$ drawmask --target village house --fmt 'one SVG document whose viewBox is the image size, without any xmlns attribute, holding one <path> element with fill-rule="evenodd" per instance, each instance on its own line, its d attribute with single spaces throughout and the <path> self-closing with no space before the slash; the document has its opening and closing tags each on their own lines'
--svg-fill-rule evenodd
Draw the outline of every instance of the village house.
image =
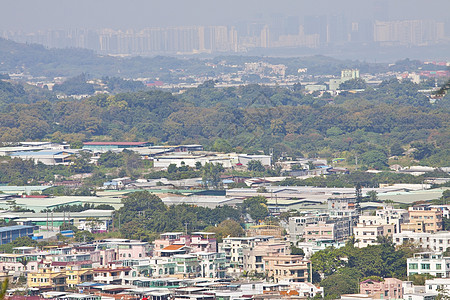
<svg viewBox="0 0 450 300">
<path fill-rule="evenodd" d="M 374 280 L 369 279 L 360 283 L 360 293 L 363 294 L 369 295 L 373 297 L 373 299 L 399 299 L 403 298 L 403 294 L 402 281 L 398 279 L 394 278 L 386 278 L 381 282 Z"/>
<path fill-rule="evenodd" d="M 255 236 L 253 237 L 228 237 L 223 239 L 223 243 L 219 247 L 219 252 L 224 252 L 228 263 L 234 268 L 243 269 L 244 267 L 244 258 L 243 249 L 248 248 L 253 248 L 261 243 L 266 242 L 274 238 L 271 236 Z"/>
<path fill-rule="evenodd" d="M 265 267 L 263 257 L 270 256 L 274 256 L 285 255 L 290 254 L 289 246 L 289 242 L 281 241 L 271 240 L 266 242 L 262 242 L 258 244 L 254 247 L 247 247 L 242 249 L 244 269 L 249 272 L 252 271 L 259 273 L 265 273 Z"/>
</svg>

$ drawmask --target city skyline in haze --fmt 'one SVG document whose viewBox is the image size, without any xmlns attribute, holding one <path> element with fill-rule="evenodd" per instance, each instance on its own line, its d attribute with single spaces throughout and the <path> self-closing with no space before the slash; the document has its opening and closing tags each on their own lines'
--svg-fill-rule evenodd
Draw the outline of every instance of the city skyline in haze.
<svg viewBox="0 0 450 300">
<path fill-rule="evenodd" d="M 319 0 L 315 1 L 293 0 L 270 1 L 266 0 L 241 0 L 217 1 L 195 0 L 190 1 L 178 0 L 157 1 L 135 0 L 126 2 L 122 0 L 39 0 L 18 0 L 3 4 L 0 13 L 0 37 L 23 43 L 43 45 L 48 48 L 87 48 L 101 54 L 126 55 L 148 55 L 246 53 L 254 55 L 283 55 L 320 54 L 347 58 L 352 57 L 381 59 L 385 49 L 390 48 L 391 52 L 387 57 L 397 57 L 393 49 L 404 48 L 399 52 L 412 57 L 431 57 L 448 58 L 447 50 L 450 43 L 450 0 L 431 0 L 426 2 L 422 0 Z"/>
<path fill-rule="evenodd" d="M 450 9 L 450 0 L 433 0 L 429 1 L 417 0 L 367 0 L 363 1 L 351 0 L 320 0 L 316 1 L 290 0 L 271 1 L 265 0 L 240 0 L 218 1 L 196 0 L 187 1 L 183 0 L 154 1 L 138 0 L 127 1 L 119 0 L 79 0 L 75 1 L 63 0 L 17 0 L 3 3 L 0 12 L 0 30 L 19 30 L 31 32 L 38 30 L 67 29 L 96 29 L 111 28 L 116 30 L 139 29 L 151 27 L 184 26 L 197 25 L 210 26 L 219 25 L 234 26 L 240 22 L 257 21 L 267 21 L 280 16 L 300 17 L 326 15 L 341 15 L 354 21 L 367 20 L 409 20 L 414 19 L 431 20 L 447 22 L 450 18 L 447 13 Z"/>
</svg>

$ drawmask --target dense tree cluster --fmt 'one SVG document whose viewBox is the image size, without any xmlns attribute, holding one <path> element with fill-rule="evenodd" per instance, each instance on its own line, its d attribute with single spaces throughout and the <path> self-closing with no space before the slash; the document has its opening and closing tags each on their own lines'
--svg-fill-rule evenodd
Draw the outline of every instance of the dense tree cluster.
<svg viewBox="0 0 450 300">
<path fill-rule="evenodd" d="M 141 81 L 127 80 L 117 77 L 102 77 L 102 82 L 107 85 L 109 91 L 112 92 L 116 93 L 121 92 L 136 92 L 145 89 L 145 85 Z"/>
<path fill-rule="evenodd" d="M 75 77 L 67 79 L 67 80 L 60 84 L 55 84 L 53 88 L 53 91 L 63 93 L 67 95 L 90 95 L 94 93 L 95 92 L 94 85 L 89 83 L 87 83 L 87 79 L 85 74 L 83 73 Z"/>
<path fill-rule="evenodd" d="M 27 236 L 21 236 L 23 237 L 19 237 L 10 243 L 0 245 L 0 253 L 13 253 L 14 248 L 17 247 L 35 247 L 38 243 L 34 240 Z"/>
<path fill-rule="evenodd" d="M 253 85 L 220 89 L 208 85 L 191 89 L 180 95 L 157 91 L 145 91 L 112 95 L 98 95 L 79 101 L 43 101 L 26 104 L 5 104 L 0 108 L 0 142 L 11 142 L 27 139 L 50 139 L 56 141 L 65 140 L 75 145 L 82 141 L 107 137 L 116 141 L 145 141 L 179 143 L 200 143 L 219 151 L 239 149 L 250 153 L 263 148 L 267 153 L 271 147 L 276 158 L 280 154 L 331 157 L 344 157 L 350 160 L 359 155 L 360 161 L 370 167 L 381 169 L 386 167 L 387 158 L 392 154 L 399 155 L 402 149 L 416 147 L 413 157 L 431 165 L 445 165 L 449 147 L 448 125 L 449 115 L 448 109 L 431 105 L 427 98 L 418 92 L 418 86 L 410 82 L 399 83 L 396 79 L 383 82 L 377 89 L 368 89 L 364 92 L 337 96 L 331 105 L 328 98 L 316 98 L 294 89 Z"/>
<path fill-rule="evenodd" d="M 118 211 L 115 217 L 115 222 L 118 227 L 120 223 L 121 233 L 127 238 L 137 238 L 147 240 L 154 238 L 156 233 L 172 231 L 184 231 L 187 223 L 188 231 L 202 230 L 209 226 L 215 226 L 228 219 L 238 221 L 242 218 L 239 210 L 228 206 L 217 207 L 213 209 L 182 204 L 169 206 L 166 206 L 159 197 L 146 191 L 131 193 L 128 197 L 123 199 L 124 206 Z M 224 229 L 224 233 L 229 231 Z"/>
<path fill-rule="evenodd" d="M 254 196 L 256 197 L 251 197 L 244 200 L 242 206 L 244 215 L 245 214 L 249 214 L 253 221 L 258 222 L 264 220 L 268 215 L 267 200 L 265 197 L 259 196 Z"/>
<path fill-rule="evenodd" d="M 353 79 L 343 82 L 339 85 L 339 89 L 343 90 L 358 89 L 365 89 L 367 86 L 366 82 L 363 79 L 359 78 L 355 78 L 357 79 Z"/>
<path fill-rule="evenodd" d="M 324 176 L 313 177 L 305 179 L 287 178 L 279 184 L 283 186 L 300 186 L 304 185 L 322 187 L 347 187 L 349 188 L 357 186 L 358 184 L 364 187 L 379 187 L 379 183 L 386 183 L 390 184 L 401 183 L 422 184 L 426 176 L 434 176 L 431 174 L 420 176 L 414 176 L 409 174 L 405 174 L 388 172 L 381 172 L 376 174 L 360 171 L 354 171 L 349 174 L 335 174 Z"/>
<path fill-rule="evenodd" d="M 56 207 L 50 210 L 51 209 L 45 210 L 42 211 L 45 212 L 80 212 L 85 211 L 90 209 L 103 210 L 114 210 L 113 206 L 107 204 L 103 204 L 96 206 L 93 204 L 84 203 L 86 204 L 70 205 L 65 205 Z"/>
<path fill-rule="evenodd" d="M 353 246 L 352 241 L 348 242 L 346 246 L 338 249 L 334 248 L 328 248 L 314 254 L 311 259 L 313 271 L 313 280 L 320 281 L 320 285 L 324 287 L 326 299 L 336 299 L 342 294 L 354 293 L 358 291 L 358 286 L 359 282 L 368 277 L 375 276 L 383 278 L 388 277 L 392 277 L 402 279 L 406 279 L 406 259 L 410 253 L 402 249 L 396 250 L 394 245 L 391 240 L 385 237 L 380 237 L 378 245 L 373 245 L 362 248 L 357 248 Z"/>
<path fill-rule="evenodd" d="M 30 160 L 24 160 L 17 158 L 0 158 L 0 162 L 2 165 L 2 170 L 0 173 L 0 183 L 8 183 L 12 185 L 36 185 L 40 181 L 50 181 L 54 180 L 54 175 L 57 174 L 68 176 L 70 172 L 67 167 L 63 166 L 47 166 L 41 163 L 35 164 Z"/>
</svg>

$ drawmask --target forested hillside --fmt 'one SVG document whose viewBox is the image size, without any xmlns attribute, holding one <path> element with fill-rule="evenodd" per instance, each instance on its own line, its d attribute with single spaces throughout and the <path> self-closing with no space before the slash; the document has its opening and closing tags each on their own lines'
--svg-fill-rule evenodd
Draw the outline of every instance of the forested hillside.
<svg viewBox="0 0 450 300">
<path fill-rule="evenodd" d="M 388 156 L 413 146 L 421 150 L 416 158 L 433 165 L 448 165 L 449 133 L 449 96 L 431 105 L 427 97 L 418 92 L 418 86 L 410 82 L 399 83 L 396 79 L 382 82 L 376 89 L 368 88 L 365 92 L 354 94 L 345 94 L 332 98 L 326 94 L 322 97 L 306 96 L 301 89 L 273 88 L 257 85 L 251 85 L 220 89 L 209 82 L 177 96 L 159 90 L 111 95 L 99 95 L 82 100 L 44 101 L 21 103 L 14 101 L 3 101 L 0 110 L 0 142 L 43 139 L 64 140 L 71 142 L 92 140 L 143 141 L 178 143 L 199 143 L 210 146 L 218 139 L 223 139 L 238 150 L 249 152 L 263 149 L 267 152 L 272 147 L 276 155 L 284 152 L 293 155 L 332 157 L 367 153 Z M 17 87 L 11 87 L 7 83 L 0 93 L 10 93 L 7 99 L 14 99 L 14 95 L 26 98 L 26 92 Z"/>
<path fill-rule="evenodd" d="M 215 57 L 191 56 L 187 58 L 181 57 L 160 56 L 150 57 L 116 57 L 105 55 L 99 55 L 90 50 L 74 48 L 64 49 L 48 49 L 41 45 L 33 44 L 23 44 L 0 38 L 0 72 L 15 73 L 28 73 L 34 76 L 55 77 L 72 77 L 84 73 L 88 74 L 93 77 L 100 78 L 104 76 L 118 76 L 128 78 L 146 77 L 174 83 L 178 82 L 183 76 L 216 76 L 223 73 L 234 72 L 238 69 L 242 69 L 245 63 L 258 62 L 266 62 L 272 64 L 282 64 L 287 67 L 286 75 L 298 75 L 299 68 L 307 68 L 307 75 L 320 75 L 331 74 L 338 77 L 342 69 L 351 68 L 357 68 L 363 73 L 381 73 L 391 71 L 401 72 L 406 71 L 417 71 L 419 66 L 421 70 L 433 70 L 441 68 L 430 64 L 424 65 L 418 61 L 406 59 L 390 65 L 386 63 L 370 63 L 362 61 L 340 60 L 320 55 L 290 58 L 284 57 L 238 56 L 223 56 Z"/>
</svg>

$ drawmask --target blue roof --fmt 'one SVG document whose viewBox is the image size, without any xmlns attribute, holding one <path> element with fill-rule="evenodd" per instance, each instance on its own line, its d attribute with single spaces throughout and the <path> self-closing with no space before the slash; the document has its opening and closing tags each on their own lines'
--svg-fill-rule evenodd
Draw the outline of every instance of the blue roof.
<svg viewBox="0 0 450 300">
<path fill-rule="evenodd" d="M 12 226 L 0 227 L 0 233 L 2 232 L 6 232 L 14 230 L 18 230 L 25 229 L 34 228 L 34 226 L 22 225 L 14 225 L 16 226 Z"/>
<path fill-rule="evenodd" d="M 106 285 L 106 284 L 94 282 L 84 282 L 76 285 L 79 287 L 83 287 L 98 286 L 102 286 Z"/>
</svg>

